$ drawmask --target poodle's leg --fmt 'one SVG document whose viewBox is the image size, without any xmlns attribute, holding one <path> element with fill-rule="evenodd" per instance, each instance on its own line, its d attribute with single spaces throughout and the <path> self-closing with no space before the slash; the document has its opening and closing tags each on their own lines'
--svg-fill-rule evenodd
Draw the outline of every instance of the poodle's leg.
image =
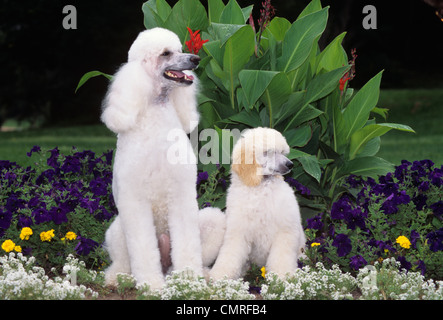
<svg viewBox="0 0 443 320">
<path fill-rule="evenodd" d="M 220 209 L 212 207 L 208 207 L 199 211 L 199 218 L 200 234 L 202 250 L 202 258 L 204 267 L 208 267 L 213 264 L 217 257 L 223 242 L 224 237 L 226 228 L 226 218 L 224 213 Z"/>
<path fill-rule="evenodd" d="M 195 184 L 193 187 L 179 190 L 174 194 L 174 198 L 170 200 L 169 213 L 168 217 L 171 243 L 171 257 L 174 270 L 182 270 L 186 268 L 190 268 L 198 275 L 203 275 L 202 260 L 201 245 L 198 212 L 198 204 L 196 198 Z"/>
<path fill-rule="evenodd" d="M 138 284 L 148 283 L 151 289 L 159 289 L 164 285 L 164 279 L 160 260 L 160 256 L 151 207 L 150 201 L 141 201 L 139 196 L 132 194 L 125 194 L 125 197 L 121 196 L 119 200 L 119 214 L 121 218 L 122 229 L 125 236 L 130 262 L 131 272 Z"/>
<path fill-rule="evenodd" d="M 292 273 L 296 270 L 297 266 L 297 254 L 299 249 L 298 242 L 298 234 L 293 232 L 284 232 L 277 235 L 274 240 L 267 260 L 266 266 L 267 270 L 275 273 L 279 276 L 284 278 L 287 273 Z"/>
<path fill-rule="evenodd" d="M 234 232 L 229 232 L 230 228 L 227 226 L 227 232 L 219 254 L 213 267 L 209 274 L 212 279 L 217 280 L 223 279 L 225 276 L 229 279 L 237 279 L 241 277 L 245 265 L 249 257 L 250 251 L 250 247 L 245 239 L 244 232 L 237 230 Z"/>
<path fill-rule="evenodd" d="M 110 256 L 112 263 L 105 271 L 105 281 L 106 285 L 117 285 L 117 273 L 130 273 L 130 269 L 129 258 L 127 249 L 126 242 L 121 226 L 119 217 L 118 215 L 106 232 L 105 237 L 105 246 Z"/>
</svg>

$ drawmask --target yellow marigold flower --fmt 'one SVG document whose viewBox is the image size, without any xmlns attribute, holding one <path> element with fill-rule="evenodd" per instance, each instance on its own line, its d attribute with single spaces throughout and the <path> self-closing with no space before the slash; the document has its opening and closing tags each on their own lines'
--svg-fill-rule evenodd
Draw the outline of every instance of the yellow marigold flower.
<svg viewBox="0 0 443 320">
<path fill-rule="evenodd" d="M 313 242 L 312 244 L 311 242 L 311 247 L 320 246 L 321 244 L 317 242 Z"/>
<path fill-rule="evenodd" d="M 64 239 L 71 240 L 75 240 L 77 236 L 75 233 L 70 231 L 71 232 L 67 232 Z"/>
<path fill-rule="evenodd" d="M 42 241 L 46 241 L 50 242 L 55 235 L 54 234 L 54 229 L 52 229 L 50 230 L 45 232 L 41 232 L 40 235 L 41 242 Z"/>
<path fill-rule="evenodd" d="M 266 270 L 265 266 L 264 266 L 260 269 L 262 273 L 261 275 L 264 279 L 266 276 Z"/>
<path fill-rule="evenodd" d="M 14 248 L 14 252 L 15 251 L 19 253 L 23 251 L 22 250 L 21 246 L 15 246 Z"/>
<path fill-rule="evenodd" d="M 22 228 L 20 235 L 20 239 L 25 240 L 29 240 L 30 237 L 33 233 L 32 229 L 28 227 L 23 227 L 25 228 Z"/>
<path fill-rule="evenodd" d="M 396 243 L 397 243 L 402 247 L 408 249 L 409 249 L 411 244 L 409 240 L 409 239 L 404 236 L 400 236 L 396 239 Z"/>
<path fill-rule="evenodd" d="M 15 247 L 15 243 L 12 240 L 8 239 L 3 242 L 1 247 L 4 251 L 8 253 L 12 251 L 12 249 L 13 251 Z"/>
</svg>

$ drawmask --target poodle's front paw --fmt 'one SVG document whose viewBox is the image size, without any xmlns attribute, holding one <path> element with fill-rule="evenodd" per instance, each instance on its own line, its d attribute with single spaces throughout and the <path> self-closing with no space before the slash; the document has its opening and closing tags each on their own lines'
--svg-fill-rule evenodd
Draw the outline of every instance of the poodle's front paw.
<svg viewBox="0 0 443 320">
<path fill-rule="evenodd" d="M 137 286 L 148 286 L 151 291 L 156 290 L 161 290 L 165 284 L 165 282 L 163 276 L 157 276 L 153 277 L 139 278 L 136 277 L 137 282 Z"/>
</svg>

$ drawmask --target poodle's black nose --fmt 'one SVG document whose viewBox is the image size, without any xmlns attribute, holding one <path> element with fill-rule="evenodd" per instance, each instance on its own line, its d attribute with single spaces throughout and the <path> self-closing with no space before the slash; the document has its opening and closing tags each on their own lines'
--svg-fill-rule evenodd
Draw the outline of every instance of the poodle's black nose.
<svg viewBox="0 0 443 320">
<path fill-rule="evenodd" d="M 190 61 L 195 64 L 198 65 L 201 59 L 200 57 L 196 55 L 192 55 L 190 58 Z"/>
<path fill-rule="evenodd" d="M 289 161 L 286 162 L 286 166 L 290 171 L 294 166 L 293 162 Z"/>
</svg>

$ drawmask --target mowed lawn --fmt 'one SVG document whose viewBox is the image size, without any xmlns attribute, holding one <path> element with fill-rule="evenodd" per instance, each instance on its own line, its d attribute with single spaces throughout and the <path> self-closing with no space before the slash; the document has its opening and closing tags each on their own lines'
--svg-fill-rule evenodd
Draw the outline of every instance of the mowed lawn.
<svg viewBox="0 0 443 320">
<path fill-rule="evenodd" d="M 439 165 L 443 165 L 443 89 L 402 89 L 400 90 L 382 90 L 378 106 L 390 109 L 386 122 L 406 124 L 412 127 L 417 132 L 414 134 L 392 130 L 381 138 L 382 143 L 378 156 L 400 165 L 402 158 L 411 161 L 429 159 Z M 14 161 L 23 166 L 31 165 L 33 161 L 25 155 L 34 145 L 38 145 L 45 149 L 59 148 L 62 153 L 68 153 L 74 146 L 81 150 L 91 150 L 100 155 L 107 150 L 115 148 L 116 136 L 103 125 L 60 128 L 48 128 L 0 133 L 0 160 L 7 160 Z"/>
<path fill-rule="evenodd" d="M 390 109 L 386 122 L 406 124 L 413 128 L 416 133 L 409 133 L 392 130 L 381 138 L 381 146 L 378 156 L 386 159 L 395 164 L 399 164 L 404 159 L 410 161 L 427 159 L 431 160 L 439 166 L 443 165 L 443 89 L 420 89 L 384 90 L 381 92 L 378 106 Z"/>
<path fill-rule="evenodd" d="M 23 131 L 5 132 L 0 132 L 0 160 L 8 160 L 16 162 L 25 167 L 33 163 L 32 158 L 29 158 L 26 154 L 33 146 L 38 145 L 44 150 L 48 150 L 57 147 L 64 154 L 68 154 L 75 146 L 79 151 L 88 150 L 93 150 L 98 156 L 104 152 L 111 149 L 115 149 L 116 139 L 116 135 L 110 131 L 103 125 L 95 125 L 93 126 L 70 127 L 64 128 L 54 128 L 32 129 Z M 44 156 L 49 157 L 50 153 Z"/>
</svg>

